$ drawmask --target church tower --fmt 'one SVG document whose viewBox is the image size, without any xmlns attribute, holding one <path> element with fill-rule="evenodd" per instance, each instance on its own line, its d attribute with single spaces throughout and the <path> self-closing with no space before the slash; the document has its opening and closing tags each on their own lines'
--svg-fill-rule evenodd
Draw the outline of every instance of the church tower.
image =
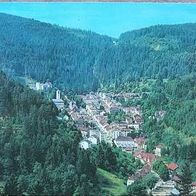
<svg viewBox="0 0 196 196">
<path fill-rule="evenodd" d="M 56 99 L 58 99 L 59 101 L 60 97 L 60 90 L 57 90 L 56 93 Z"/>
</svg>

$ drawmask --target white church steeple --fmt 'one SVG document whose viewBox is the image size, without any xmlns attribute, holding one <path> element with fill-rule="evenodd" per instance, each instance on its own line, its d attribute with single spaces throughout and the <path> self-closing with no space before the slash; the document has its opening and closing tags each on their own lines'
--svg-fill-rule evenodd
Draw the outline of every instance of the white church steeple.
<svg viewBox="0 0 196 196">
<path fill-rule="evenodd" d="M 56 99 L 58 99 L 59 101 L 60 97 L 60 90 L 57 90 L 56 93 Z"/>
</svg>

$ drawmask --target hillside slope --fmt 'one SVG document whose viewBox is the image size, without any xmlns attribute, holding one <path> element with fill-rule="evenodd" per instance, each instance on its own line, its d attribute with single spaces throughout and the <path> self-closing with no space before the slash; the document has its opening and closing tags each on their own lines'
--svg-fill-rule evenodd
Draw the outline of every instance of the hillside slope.
<svg viewBox="0 0 196 196">
<path fill-rule="evenodd" d="M 111 38 L 99 35 L 94 33 L 77 30 L 68 29 L 28 19 L 2 14 L 0 14 L 0 24 L 1 28 L 0 33 L 0 67 L 7 72 L 14 72 L 18 75 L 24 75 L 25 73 L 38 80 L 44 80 L 49 79 L 56 82 L 60 87 L 61 82 L 68 88 L 79 89 L 83 87 L 84 90 L 87 85 L 90 89 L 95 79 L 96 79 L 93 75 L 93 67 L 95 63 L 95 59 L 101 51 L 104 48 L 112 43 Z"/>
<path fill-rule="evenodd" d="M 10 80 L 0 71 L 0 159 L 0 189 L 1 195 L 73 195 L 74 193 L 78 195 L 83 195 L 87 192 L 91 195 L 97 195 L 96 170 L 96 165 L 91 161 L 89 152 L 77 148 L 81 138 L 80 132 L 68 122 L 63 122 L 57 121 L 56 115 L 59 115 L 53 104 L 36 92 L 20 85 L 15 82 Z"/>
<path fill-rule="evenodd" d="M 163 25 L 146 28 L 122 34 L 119 39 L 114 39 L 106 36 L 102 36 L 95 33 L 73 29 L 64 28 L 29 19 L 4 14 L 0 14 L 0 68 L 7 73 L 14 75 L 29 75 L 35 79 L 40 80 L 44 80 L 49 79 L 61 88 L 86 91 L 95 90 L 102 85 L 113 84 L 117 85 L 125 81 L 137 80 L 141 77 L 152 78 L 156 78 L 159 76 L 164 78 L 173 77 L 177 75 L 185 75 L 196 71 L 196 56 L 195 52 L 196 46 L 196 24 L 172 25 Z"/>
</svg>

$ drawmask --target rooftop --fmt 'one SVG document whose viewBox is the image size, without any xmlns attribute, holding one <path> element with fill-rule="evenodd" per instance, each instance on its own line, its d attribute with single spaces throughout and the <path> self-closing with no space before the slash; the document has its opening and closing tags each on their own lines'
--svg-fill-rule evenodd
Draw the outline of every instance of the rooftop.
<svg viewBox="0 0 196 196">
<path fill-rule="evenodd" d="M 133 141 L 132 137 L 120 136 L 118 136 L 116 140 L 117 141 Z"/>
<path fill-rule="evenodd" d="M 169 163 L 171 164 L 167 164 L 167 168 L 174 171 L 175 170 L 179 167 L 178 166 L 176 163 Z"/>
</svg>

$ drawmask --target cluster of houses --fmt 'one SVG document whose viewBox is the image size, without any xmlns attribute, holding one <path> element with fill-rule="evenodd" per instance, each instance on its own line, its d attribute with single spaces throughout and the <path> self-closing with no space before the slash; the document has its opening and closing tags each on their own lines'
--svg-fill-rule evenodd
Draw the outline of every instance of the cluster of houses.
<svg viewBox="0 0 196 196">
<path fill-rule="evenodd" d="M 72 101 L 65 97 L 69 104 L 67 111 L 69 115 L 74 121 L 76 126 L 82 133 L 83 139 L 79 144 L 81 148 L 86 149 L 90 148 L 95 145 L 102 141 L 115 144 L 116 146 L 129 153 L 132 153 L 134 157 L 142 162 L 144 166 L 133 175 L 128 178 L 127 182 L 127 186 L 131 185 L 135 181 L 140 178 L 142 178 L 153 171 L 157 175 L 152 168 L 153 162 L 160 158 L 164 147 L 164 145 L 162 144 L 157 145 L 153 153 L 146 152 L 146 148 L 147 138 L 143 137 L 137 137 L 133 139 L 133 138 L 128 135 L 134 130 L 139 130 L 143 122 L 141 110 L 139 106 L 133 107 L 123 107 L 120 103 L 116 101 L 115 97 L 122 97 L 125 99 L 129 99 L 134 96 L 139 97 L 141 96 L 138 94 L 131 94 L 127 93 L 123 94 L 103 93 L 92 93 L 85 95 L 80 95 L 86 106 L 85 108 L 79 107 L 77 106 L 76 102 Z M 176 190 L 176 185 L 180 182 L 180 178 L 177 174 L 178 165 L 175 163 L 170 163 L 166 165 L 170 175 L 170 180 L 164 183 L 159 177 L 159 180 L 155 186 L 151 191 L 152 195 L 156 196 L 181 195 L 177 188 Z M 119 110 L 124 111 L 126 115 L 126 119 L 120 122 L 116 122 L 108 123 L 108 114 Z M 60 110 L 64 109 L 64 102 L 61 98 L 60 91 L 56 90 L 56 99 L 52 100 L 56 107 Z M 164 117 L 165 113 L 164 111 L 159 111 L 155 113 L 155 118 L 159 121 Z M 196 191 L 196 184 L 192 183 L 193 191 Z"/>
<path fill-rule="evenodd" d="M 146 152 L 144 147 L 139 148 L 133 153 L 134 157 L 140 160 L 144 165 L 141 169 L 131 176 L 129 176 L 127 182 L 127 186 L 128 186 L 135 182 L 135 181 L 144 177 L 148 174 L 150 173 L 154 173 L 159 179 L 155 186 L 151 191 L 152 196 L 169 196 L 174 195 L 172 196 L 177 196 L 181 195 L 179 185 L 181 181 L 179 174 L 179 168 L 178 164 L 173 162 L 167 163 L 165 163 L 166 166 L 169 172 L 169 180 L 165 182 L 157 175 L 155 171 L 153 171 L 152 166 L 154 162 L 155 161 L 161 157 L 161 152 L 164 147 L 164 145 L 162 144 L 158 144 L 160 145 L 157 145 L 154 151 L 154 153 L 150 153 Z M 196 194 L 196 183 L 192 182 L 192 193 Z"/>
<path fill-rule="evenodd" d="M 86 110 L 89 116 L 91 116 L 94 121 L 94 122 L 100 130 L 102 134 L 102 139 L 109 143 L 113 140 L 117 139 L 119 136 L 123 136 L 127 137 L 128 133 L 132 132 L 134 130 L 139 130 L 142 123 L 142 115 L 140 107 L 124 107 L 118 102 L 113 98 L 116 94 L 108 93 L 96 93 L 92 94 L 92 93 L 81 97 L 86 104 Z M 124 121 L 108 123 L 108 114 L 113 113 L 111 112 L 116 112 L 118 111 L 124 111 L 126 115 L 126 119 Z M 131 94 L 130 97 L 131 99 Z"/>
<path fill-rule="evenodd" d="M 91 94 L 81 95 L 80 96 L 85 104 L 86 108 L 77 107 L 76 103 L 72 101 L 69 101 L 69 105 L 68 112 L 72 119 L 74 120 L 77 127 L 81 132 L 84 139 L 86 140 L 91 135 L 91 132 L 94 132 L 94 137 L 95 135 L 99 142 L 104 141 L 110 143 L 115 142 L 117 146 L 121 147 L 125 150 L 129 151 L 137 146 L 133 143 L 127 135 L 134 130 L 139 130 L 143 121 L 142 116 L 141 108 L 139 106 L 133 107 L 123 107 L 120 103 L 115 100 L 114 96 L 120 96 L 112 93 L 89 93 Z M 118 122 L 108 122 L 108 114 L 117 111 L 122 111 L 125 113 L 126 119 L 122 121 Z M 133 96 L 139 96 L 132 93 L 120 94 L 126 98 L 130 98 Z M 85 144 L 89 143 L 87 140 Z"/>
<path fill-rule="evenodd" d="M 127 182 L 127 186 L 128 186 L 135 182 L 136 180 L 141 179 L 150 173 L 154 173 L 154 175 L 158 177 L 159 180 L 158 181 L 155 185 L 155 187 L 151 190 L 149 190 L 153 196 L 168 196 L 172 195 L 179 196 L 180 194 L 179 190 L 176 187 L 177 183 L 179 182 L 179 178 L 176 171 L 178 169 L 178 165 L 177 164 L 172 162 L 173 163 L 166 164 L 166 166 L 169 172 L 170 176 L 170 180 L 169 180 L 165 182 L 161 179 L 155 171 L 153 171 L 152 166 L 154 161 L 160 158 L 160 146 L 163 146 L 159 144 L 155 150 L 155 153 L 150 153 L 143 151 L 145 150 L 137 151 L 133 154 L 135 158 L 139 159 L 144 165 L 143 167 L 131 176 L 129 176 Z"/>
</svg>

